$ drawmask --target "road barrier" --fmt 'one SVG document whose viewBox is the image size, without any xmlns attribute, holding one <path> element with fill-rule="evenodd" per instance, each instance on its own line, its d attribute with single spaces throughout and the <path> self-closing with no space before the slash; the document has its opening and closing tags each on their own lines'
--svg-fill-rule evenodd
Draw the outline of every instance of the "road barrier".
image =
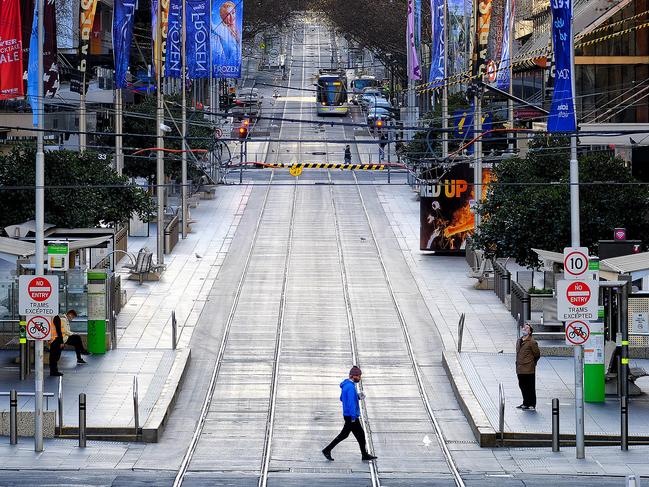
<svg viewBox="0 0 649 487">
<path fill-rule="evenodd" d="M 268 164 L 263 164 L 263 167 L 276 168 L 281 168 L 320 169 L 330 169 L 353 170 L 383 171 L 388 165 L 384 164 L 354 164 L 332 163 L 298 163 L 294 164 L 276 163 L 272 163 Z"/>
<path fill-rule="evenodd" d="M 492 264 L 493 264 L 494 276 L 494 291 L 503 304 L 506 300 L 506 297 L 510 294 L 511 290 L 511 273 L 506 269 L 504 265 L 494 260 Z"/>
<path fill-rule="evenodd" d="M 518 326 L 522 326 L 523 324 L 531 319 L 531 298 L 528 292 L 517 282 L 513 282 L 511 285 L 511 314 L 517 321 Z"/>
</svg>

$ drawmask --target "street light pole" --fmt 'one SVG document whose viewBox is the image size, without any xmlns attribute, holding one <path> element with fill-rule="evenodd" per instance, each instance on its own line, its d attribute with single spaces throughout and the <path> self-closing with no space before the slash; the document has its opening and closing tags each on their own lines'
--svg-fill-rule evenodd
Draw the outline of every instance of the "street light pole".
<svg viewBox="0 0 649 487">
<path fill-rule="evenodd" d="M 38 0 L 38 67 L 37 118 L 38 124 L 36 162 L 35 167 L 35 256 L 35 275 L 40 276 L 44 275 L 44 149 L 44 98 L 43 81 L 44 69 L 43 56 L 44 34 L 44 0 Z M 44 346 L 42 340 L 35 340 L 35 410 L 34 419 L 35 423 L 34 436 L 35 452 L 43 452 L 43 354 Z"/>
<path fill-rule="evenodd" d="M 188 209 L 187 166 L 187 152 L 186 138 L 187 134 L 186 99 L 186 1 L 183 0 L 182 5 L 182 69 L 181 81 L 182 83 L 182 164 L 181 172 L 182 184 L 181 194 L 182 228 L 182 239 L 186 238 L 188 231 Z"/>
<path fill-rule="evenodd" d="M 162 1 L 158 0 L 157 5 L 156 42 L 155 56 L 157 103 L 157 115 L 156 119 L 157 131 L 157 151 L 156 155 L 157 167 L 157 175 L 156 179 L 157 189 L 157 264 L 164 264 L 164 198 L 165 194 L 164 177 L 164 153 L 162 149 L 164 148 L 163 130 L 164 114 L 164 101 L 162 91 L 161 73 L 163 68 L 162 61 L 162 47 L 161 24 L 162 26 L 161 5 Z"/>
<path fill-rule="evenodd" d="M 448 62 L 448 4 L 446 0 L 444 0 L 443 11 L 443 40 L 444 56 L 443 60 L 444 64 L 442 100 L 442 157 L 444 158 L 448 157 L 449 140 L 448 129 L 448 85 L 447 81 L 448 75 L 447 60 Z"/>
</svg>

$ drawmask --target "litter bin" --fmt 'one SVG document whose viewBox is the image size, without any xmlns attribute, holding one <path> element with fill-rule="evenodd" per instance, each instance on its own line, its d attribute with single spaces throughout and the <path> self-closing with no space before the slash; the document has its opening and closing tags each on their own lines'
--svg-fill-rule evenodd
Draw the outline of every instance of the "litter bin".
<svg viewBox="0 0 649 487">
<path fill-rule="evenodd" d="M 90 353 L 97 354 L 104 354 L 106 351 L 106 283 L 107 276 L 105 271 L 98 271 L 94 270 L 88 272 L 88 315 L 87 348 Z"/>
</svg>

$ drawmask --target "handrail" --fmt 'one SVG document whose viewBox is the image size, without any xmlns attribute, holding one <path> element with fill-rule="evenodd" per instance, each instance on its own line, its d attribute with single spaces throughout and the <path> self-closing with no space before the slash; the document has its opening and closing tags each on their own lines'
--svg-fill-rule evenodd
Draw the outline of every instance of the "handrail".
<svg viewBox="0 0 649 487">
<path fill-rule="evenodd" d="M 98 266 L 115 253 L 119 252 L 123 253 L 128 256 L 131 261 L 132 264 L 135 265 L 135 261 L 133 257 L 129 252 L 118 249 L 112 251 L 105 256 L 97 262 L 93 268 L 94 269 L 98 268 Z"/>
<path fill-rule="evenodd" d="M 498 433 L 501 446 L 504 446 L 504 426 L 505 404 L 505 396 L 504 389 L 502 383 L 499 383 L 499 429 Z"/>
<path fill-rule="evenodd" d="M 46 400 L 46 409 L 49 409 L 49 399 L 50 397 L 54 398 L 54 393 L 44 392 L 42 392 L 44 398 L 45 396 Z M 17 391 L 17 395 L 19 396 L 34 397 L 36 393 L 32 392 L 29 392 Z M 9 391 L 0 391 L 0 396 L 3 396 L 10 397 L 11 392 Z"/>
</svg>

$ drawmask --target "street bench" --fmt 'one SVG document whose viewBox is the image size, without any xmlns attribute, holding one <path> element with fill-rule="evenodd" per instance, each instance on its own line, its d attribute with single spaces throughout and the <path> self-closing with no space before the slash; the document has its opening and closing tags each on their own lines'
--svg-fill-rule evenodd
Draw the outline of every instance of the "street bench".
<svg viewBox="0 0 649 487">
<path fill-rule="evenodd" d="M 155 274 L 164 269 L 164 265 L 154 265 L 152 261 L 153 253 L 144 247 L 139 250 L 134 264 L 126 264 L 123 266 L 129 270 L 129 278 L 136 275 L 141 285 L 144 277 L 149 278 L 151 274 Z"/>
</svg>

